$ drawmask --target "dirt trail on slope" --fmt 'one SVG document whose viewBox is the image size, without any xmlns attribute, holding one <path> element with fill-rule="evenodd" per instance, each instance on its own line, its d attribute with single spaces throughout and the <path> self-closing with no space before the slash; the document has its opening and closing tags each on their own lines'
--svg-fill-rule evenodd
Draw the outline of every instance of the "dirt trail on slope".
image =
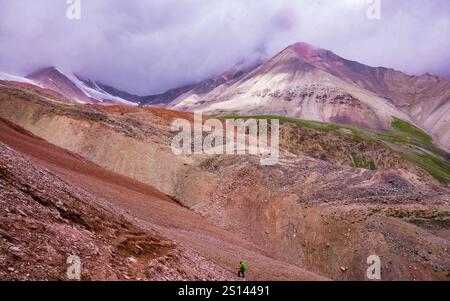
<svg viewBox="0 0 450 301">
<path fill-rule="evenodd" d="M 131 179 L 108 171 L 63 149 L 56 147 L 16 126 L 4 120 L 0 120 L 0 140 L 17 151 L 35 160 L 41 165 L 71 183 L 89 192 L 107 200 L 117 208 L 125 210 L 134 220 L 137 225 L 144 228 L 155 229 L 163 235 L 196 252 L 227 270 L 234 271 L 239 261 L 244 260 L 249 263 L 250 269 L 248 276 L 248 280 L 312 280 L 324 278 L 294 265 L 290 265 L 269 257 L 258 247 L 222 229 L 215 226 L 205 218 L 178 204 L 171 198 L 152 187 L 138 182 Z"/>
</svg>

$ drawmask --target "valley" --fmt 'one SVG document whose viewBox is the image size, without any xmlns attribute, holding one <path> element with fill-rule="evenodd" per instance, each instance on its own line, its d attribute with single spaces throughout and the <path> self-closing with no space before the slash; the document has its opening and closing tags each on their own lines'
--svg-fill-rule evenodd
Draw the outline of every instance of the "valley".
<svg viewBox="0 0 450 301">
<path fill-rule="evenodd" d="M 95 210 L 109 209 L 111 227 L 116 227 L 122 217 L 142 236 L 165 241 L 170 250 L 152 256 L 152 266 L 140 265 L 148 261 L 130 251 L 124 253 L 120 271 L 110 277 L 122 279 L 220 279 L 235 280 L 236 261 L 245 260 L 251 267 L 248 278 L 254 280 L 365 280 L 368 255 L 378 255 L 382 261 L 383 280 L 447 280 L 450 263 L 448 155 L 432 143 L 428 135 L 405 120 L 392 120 L 392 129 L 382 131 L 347 125 L 327 124 L 277 116 L 281 122 L 281 151 L 280 164 L 273 166 L 261 166 L 257 156 L 196 155 L 176 156 L 170 150 L 170 141 L 175 134 L 169 128 L 175 117 L 193 121 L 193 114 L 152 107 L 68 103 L 4 81 L 0 85 L 0 105 L 2 156 L 2 186 L 11 190 L 19 179 L 48 200 L 57 207 L 57 199 L 66 200 L 50 183 L 62 181 L 69 191 L 82 191 L 79 201 L 64 206 L 77 206 L 81 201 L 95 206 Z M 96 233 L 93 227 L 61 215 L 62 222 Z M 19 272 L 27 259 L 13 261 L 14 254 L 7 252 L 6 262 Z M 40 171 L 50 179 L 40 186 L 26 176 Z M 94 265 L 100 265 L 107 259 L 82 253 Z M 90 271 L 85 277 L 92 279 L 105 279 L 103 272 Z M 23 244 L 29 246 L 36 244 L 38 238 L 23 236 Z M 41 279 L 54 279 L 61 274 L 53 273 L 32 276 Z M 1 198 L 14 206 L 19 199 L 5 195 Z M 2 214 L 17 221 L 21 212 Z M 134 267 L 126 258 L 135 256 L 138 265 Z M 57 250 L 59 263 L 67 250 Z M 90 212 L 80 211 L 79 216 L 91 216 Z M 42 202 L 31 205 L 41 210 Z M 45 223 L 39 216 L 33 217 L 40 223 Z M 40 262 L 44 269 L 52 264 Z M 70 248 L 70 240 L 64 243 Z"/>
</svg>

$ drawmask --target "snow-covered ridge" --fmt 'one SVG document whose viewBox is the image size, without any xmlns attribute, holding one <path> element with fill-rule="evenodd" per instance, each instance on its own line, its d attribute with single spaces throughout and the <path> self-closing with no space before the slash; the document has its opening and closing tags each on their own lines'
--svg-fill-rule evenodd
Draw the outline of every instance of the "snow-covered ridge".
<svg viewBox="0 0 450 301">
<path fill-rule="evenodd" d="M 100 102 L 109 101 L 117 102 L 117 103 L 135 106 L 137 106 L 137 104 L 116 96 L 111 95 L 99 87 L 96 82 L 91 82 L 94 88 L 90 87 L 75 74 L 66 75 L 85 95 L 96 100 Z"/>
<path fill-rule="evenodd" d="M 88 80 L 69 72 L 62 71 L 55 67 L 50 67 L 38 71 L 26 77 L 8 74 L 9 73 L 0 72 L 0 80 L 11 82 L 15 82 L 24 83 L 36 86 L 43 89 L 49 89 L 61 94 L 69 101 L 71 102 L 83 104 L 90 103 L 112 103 L 136 106 L 137 104 L 106 92 L 94 81 Z"/>
<path fill-rule="evenodd" d="M 8 74 L 9 73 L 0 72 L 0 80 L 8 81 L 12 82 L 16 82 L 25 83 L 37 86 L 42 88 L 42 85 L 32 80 L 28 79 L 24 77 Z"/>
</svg>

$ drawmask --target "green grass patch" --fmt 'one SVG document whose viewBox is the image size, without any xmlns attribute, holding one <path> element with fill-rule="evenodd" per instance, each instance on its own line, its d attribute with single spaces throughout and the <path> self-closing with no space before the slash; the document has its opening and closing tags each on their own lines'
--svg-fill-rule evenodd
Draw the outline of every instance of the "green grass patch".
<svg viewBox="0 0 450 301">
<path fill-rule="evenodd" d="M 432 145 L 433 141 L 432 137 L 417 127 L 407 122 L 397 118 L 394 118 L 394 119 L 392 123 L 392 128 L 397 130 L 403 133 L 408 138 L 416 140 L 426 145 Z"/>
<path fill-rule="evenodd" d="M 406 155 L 405 158 L 416 165 L 420 167 L 426 171 L 437 180 L 442 183 L 446 184 L 450 183 L 450 163 L 446 160 L 437 156 L 432 155 L 426 152 L 417 152 L 413 155 Z"/>
<path fill-rule="evenodd" d="M 446 152 L 435 145 L 432 138 L 426 133 L 417 127 L 407 122 L 397 118 L 393 119 L 391 130 L 382 132 L 351 125 L 345 125 L 324 123 L 313 121 L 307 121 L 289 117 L 268 115 L 266 116 L 241 116 L 233 113 L 233 114 L 222 116 L 216 116 L 216 118 L 223 119 L 276 119 L 283 123 L 290 123 L 302 128 L 312 129 L 327 133 L 330 132 L 338 136 L 343 136 L 357 142 L 367 142 L 382 145 L 397 153 L 406 160 L 423 169 L 440 182 L 447 185 L 450 183 L 450 163 L 447 158 L 450 157 Z M 350 154 L 354 167 L 375 170 L 378 168 L 373 159 L 363 157 L 357 154 Z M 396 149 L 392 148 L 392 144 L 398 145 Z"/>
<path fill-rule="evenodd" d="M 351 154 L 353 155 L 350 155 L 352 161 L 355 168 L 359 168 L 371 170 L 377 170 L 376 164 L 374 160 L 372 159 L 367 159 L 361 156 L 356 154 Z"/>
<path fill-rule="evenodd" d="M 448 154 L 433 143 L 433 139 L 426 133 L 412 124 L 394 117 L 392 124 L 393 131 L 390 131 L 381 133 L 377 136 L 383 140 L 395 144 L 404 148 L 403 157 L 426 171 L 438 181 L 444 184 L 450 183 L 450 163 L 446 158 Z"/>
<path fill-rule="evenodd" d="M 323 123 L 314 121 L 310 121 L 302 120 L 294 118 L 282 116 L 269 115 L 259 116 L 242 116 L 234 114 L 229 114 L 231 115 L 216 116 L 216 118 L 223 119 L 248 119 L 252 118 L 253 119 L 273 119 L 278 120 L 282 123 L 291 123 L 303 128 L 308 128 L 326 132 L 332 131 L 336 131 L 342 128 L 345 128 L 345 126 L 335 124 Z"/>
</svg>

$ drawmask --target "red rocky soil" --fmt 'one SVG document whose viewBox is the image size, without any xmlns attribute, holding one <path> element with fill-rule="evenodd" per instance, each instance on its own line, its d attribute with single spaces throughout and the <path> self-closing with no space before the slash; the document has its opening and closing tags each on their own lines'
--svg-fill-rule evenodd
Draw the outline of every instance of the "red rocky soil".
<svg viewBox="0 0 450 301">
<path fill-rule="evenodd" d="M 71 105 L 49 100 L 39 95 L 5 87 L 0 90 L 0 115 L 8 121 L 0 124 L 0 140 L 28 160 L 37 169 L 47 170 L 55 177 L 92 197 L 78 199 L 95 208 L 110 208 L 111 217 L 104 220 L 112 221 L 121 214 L 130 224 L 153 237 L 165 237 L 164 241 L 176 242 L 182 256 L 194 270 L 191 277 L 179 278 L 233 279 L 237 263 L 242 259 L 250 265 L 248 277 L 252 280 L 289 280 L 322 279 L 319 275 L 338 280 L 366 280 L 367 258 L 371 255 L 379 255 L 382 261 L 382 276 L 384 280 L 448 280 L 450 276 L 450 197 L 449 188 L 439 184 L 429 176 L 390 152 L 369 145 L 351 144 L 342 139 L 320 136 L 312 132 L 286 130 L 284 144 L 292 153 L 283 152 L 279 165 L 261 166 L 256 156 L 175 156 L 170 150 L 170 122 L 173 118 L 193 116 L 163 109 Z M 348 149 L 358 148 L 372 157 L 384 157 L 382 167 L 375 171 L 350 167 L 344 160 Z M 14 172 L 15 163 L 2 168 L 14 175 L 9 185 L 37 181 L 36 177 L 18 180 L 29 172 L 25 169 Z M 9 123 L 19 125 L 59 147 L 54 146 Z M 305 137 L 305 144 L 292 144 L 290 137 Z M 96 267 L 109 262 L 97 257 Z M 53 194 L 52 180 L 44 190 Z M 174 279 L 161 271 L 160 279 Z M 129 271 L 130 278 L 144 278 Z M 207 267 L 211 274 L 206 273 L 199 267 Z M 29 262 L 17 259 L 17 265 Z M 34 240 L 22 244 L 33 246 Z M 138 265 L 138 271 L 147 270 Z"/>
<path fill-rule="evenodd" d="M 82 279 L 89 280 L 122 279 L 178 280 L 182 279 L 235 280 L 234 270 L 237 262 L 242 259 L 251 260 L 252 271 L 249 275 L 250 279 L 325 279 L 314 274 L 266 256 L 258 247 L 214 226 L 204 218 L 176 203 L 170 198 L 151 187 L 105 170 L 70 153 L 54 146 L 5 121 L 0 121 L 0 129 L 0 243 L 0 280 L 63 280 L 67 269 L 66 258 L 71 255 L 80 256 L 82 264 Z M 201 249 L 201 255 L 194 249 Z"/>
</svg>

